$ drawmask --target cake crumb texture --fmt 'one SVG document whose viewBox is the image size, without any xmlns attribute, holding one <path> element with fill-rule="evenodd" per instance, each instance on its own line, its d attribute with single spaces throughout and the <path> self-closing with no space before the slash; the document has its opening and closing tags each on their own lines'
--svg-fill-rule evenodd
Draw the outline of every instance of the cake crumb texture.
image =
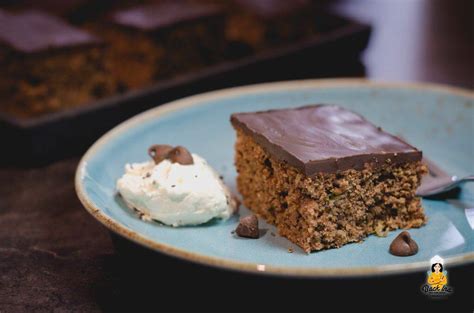
<svg viewBox="0 0 474 313">
<path fill-rule="evenodd" d="M 414 195 L 427 168 L 419 161 L 399 164 L 391 164 L 387 162 L 386 166 L 372 168 L 368 163 L 363 170 L 355 170 L 351 169 L 336 173 L 320 173 L 310 177 L 303 174 L 293 167 L 272 157 L 250 137 L 238 128 L 237 133 L 235 164 L 238 172 L 237 187 L 243 198 L 243 203 L 259 216 L 277 227 L 279 234 L 287 238 L 307 252 L 339 247 L 348 243 L 361 241 L 370 234 L 385 236 L 389 230 L 419 227 L 427 222 L 419 198 Z"/>
</svg>

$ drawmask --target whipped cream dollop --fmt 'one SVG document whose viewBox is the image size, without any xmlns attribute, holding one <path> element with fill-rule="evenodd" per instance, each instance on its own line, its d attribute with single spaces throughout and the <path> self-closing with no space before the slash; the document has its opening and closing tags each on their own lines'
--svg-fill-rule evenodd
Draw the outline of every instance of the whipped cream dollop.
<svg viewBox="0 0 474 313">
<path fill-rule="evenodd" d="M 193 163 L 185 165 L 165 159 L 157 164 L 153 161 L 125 165 L 125 173 L 117 182 L 117 189 L 129 207 L 140 212 L 143 219 L 148 220 L 152 219 L 174 227 L 186 225 L 195 225 L 204 223 L 214 218 L 228 219 L 236 209 L 238 203 L 232 196 L 230 191 L 224 184 L 217 173 L 203 158 L 196 154 L 192 154 Z"/>
</svg>

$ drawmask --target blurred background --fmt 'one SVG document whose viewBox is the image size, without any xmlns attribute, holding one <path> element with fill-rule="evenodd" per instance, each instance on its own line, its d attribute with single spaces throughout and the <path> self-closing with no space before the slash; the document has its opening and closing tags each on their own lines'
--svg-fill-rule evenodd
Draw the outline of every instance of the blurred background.
<svg viewBox="0 0 474 313">
<path fill-rule="evenodd" d="M 257 304 L 250 310 L 270 311 L 291 310 L 291 301 L 300 301 L 297 296 L 265 306 L 258 299 L 259 290 L 266 289 L 276 299 L 288 297 L 287 288 L 304 297 L 312 298 L 316 289 L 323 297 L 339 292 L 341 284 L 329 281 L 300 281 L 246 276 L 206 269 L 143 251 L 138 247 L 115 240 L 83 210 L 74 193 L 73 176 L 80 155 L 102 134 L 122 121 L 142 111 L 188 95 L 232 86 L 289 79 L 352 77 L 389 81 L 440 83 L 472 90 L 474 86 L 473 60 L 474 0 L 237 0 L 136 0 L 132 1 L 50 0 L 1 0 L 0 8 L 0 140 L 3 144 L 0 159 L 0 312 L 41 311 L 154 310 L 156 303 L 154 291 L 134 287 L 147 283 L 154 284 L 157 274 L 173 293 L 183 288 L 175 281 L 177 270 L 187 292 L 198 287 L 200 279 L 227 286 L 219 295 L 225 298 L 238 287 L 249 288 L 249 298 Z M 420 311 L 455 310 L 455 304 L 472 308 L 472 293 L 472 267 L 450 271 L 460 287 L 448 302 L 428 303 L 417 294 L 403 293 L 401 286 L 421 283 L 423 274 L 413 274 L 387 279 L 353 279 L 344 282 L 347 292 L 342 307 L 347 310 L 378 311 L 377 306 L 367 307 L 362 300 L 382 289 L 404 300 L 391 304 L 389 310 L 406 311 L 405 303 L 412 303 Z M 168 311 L 190 309 L 201 293 L 196 293 L 188 302 L 164 307 Z M 169 270 L 148 275 L 143 268 L 153 268 L 157 262 Z M 232 311 L 249 309 L 246 303 L 235 301 Z"/>
<path fill-rule="evenodd" d="M 103 133 L 128 117 L 171 100 L 202 92 L 240 85 L 272 81 L 309 78 L 362 77 L 377 80 L 442 83 L 473 89 L 472 65 L 473 1 L 414 0 L 291 0 L 177 0 L 93 1 L 89 0 L 5 1 L 0 4 L 0 65 L 4 74 L 0 79 L 0 139 L 14 148 L 0 155 L 0 162 L 8 164 L 46 164 L 56 160 L 80 154 Z"/>
</svg>

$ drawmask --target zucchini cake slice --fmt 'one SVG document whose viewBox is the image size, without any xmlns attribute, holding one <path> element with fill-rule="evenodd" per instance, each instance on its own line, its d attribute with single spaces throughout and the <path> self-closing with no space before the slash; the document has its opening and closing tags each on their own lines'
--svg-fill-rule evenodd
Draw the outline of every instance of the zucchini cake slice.
<svg viewBox="0 0 474 313">
<path fill-rule="evenodd" d="M 421 227 L 426 221 L 420 199 L 414 195 L 427 168 L 421 163 L 422 152 L 393 135 L 389 134 L 357 114 L 342 107 L 331 105 L 310 105 L 299 108 L 232 114 L 231 122 L 237 133 L 235 163 L 238 174 L 237 187 L 243 198 L 243 203 L 255 213 L 277 227 L 279 233 L 308 252 L 341 246 L 348 243 L 361 241 L 370 234 L 385 235 L 391 229 Z"/>
</svg>

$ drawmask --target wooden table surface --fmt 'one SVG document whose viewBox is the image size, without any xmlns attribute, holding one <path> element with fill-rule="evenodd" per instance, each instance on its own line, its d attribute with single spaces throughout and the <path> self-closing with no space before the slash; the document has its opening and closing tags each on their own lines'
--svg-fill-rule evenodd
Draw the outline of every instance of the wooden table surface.
<svg viewBox="0 0 474 313">
<path fill-rule="evenodd" d="M 333 280 L 313 280 L 261 277 L 218 270 L 188 263 L 154 253 L 112 236 L 84 210 L 75 195 L 73 179 L 78 157 L 40 168 L 28 169 L 0 167 L 0 312 L 103 311 L 210 311 L 214 312 L 237 311 L 315 311 L 319 308 L 329 311 L 453 311 L 461 309 L 473 311 L 473 266 L 450 268 L 450 283 L 456 290 L 447 300 L 430 301 L 418 291 L 425 279 L 424 273 L 365 279 Z M 426 1 L 406 0 L 380 1 L 376 0 L 331 2 L 338 11 L 372 23 L 374 31 L 368 48 L 362 57 L 367 77 L 379 80 L 394 80 L 444 83 L 473 89 L 473 1 Z M 354 75 L 339 71 L 324 75 Z M 171 295 L 177 295 L 181 301 L 176 301 Z"/>
</svg>

